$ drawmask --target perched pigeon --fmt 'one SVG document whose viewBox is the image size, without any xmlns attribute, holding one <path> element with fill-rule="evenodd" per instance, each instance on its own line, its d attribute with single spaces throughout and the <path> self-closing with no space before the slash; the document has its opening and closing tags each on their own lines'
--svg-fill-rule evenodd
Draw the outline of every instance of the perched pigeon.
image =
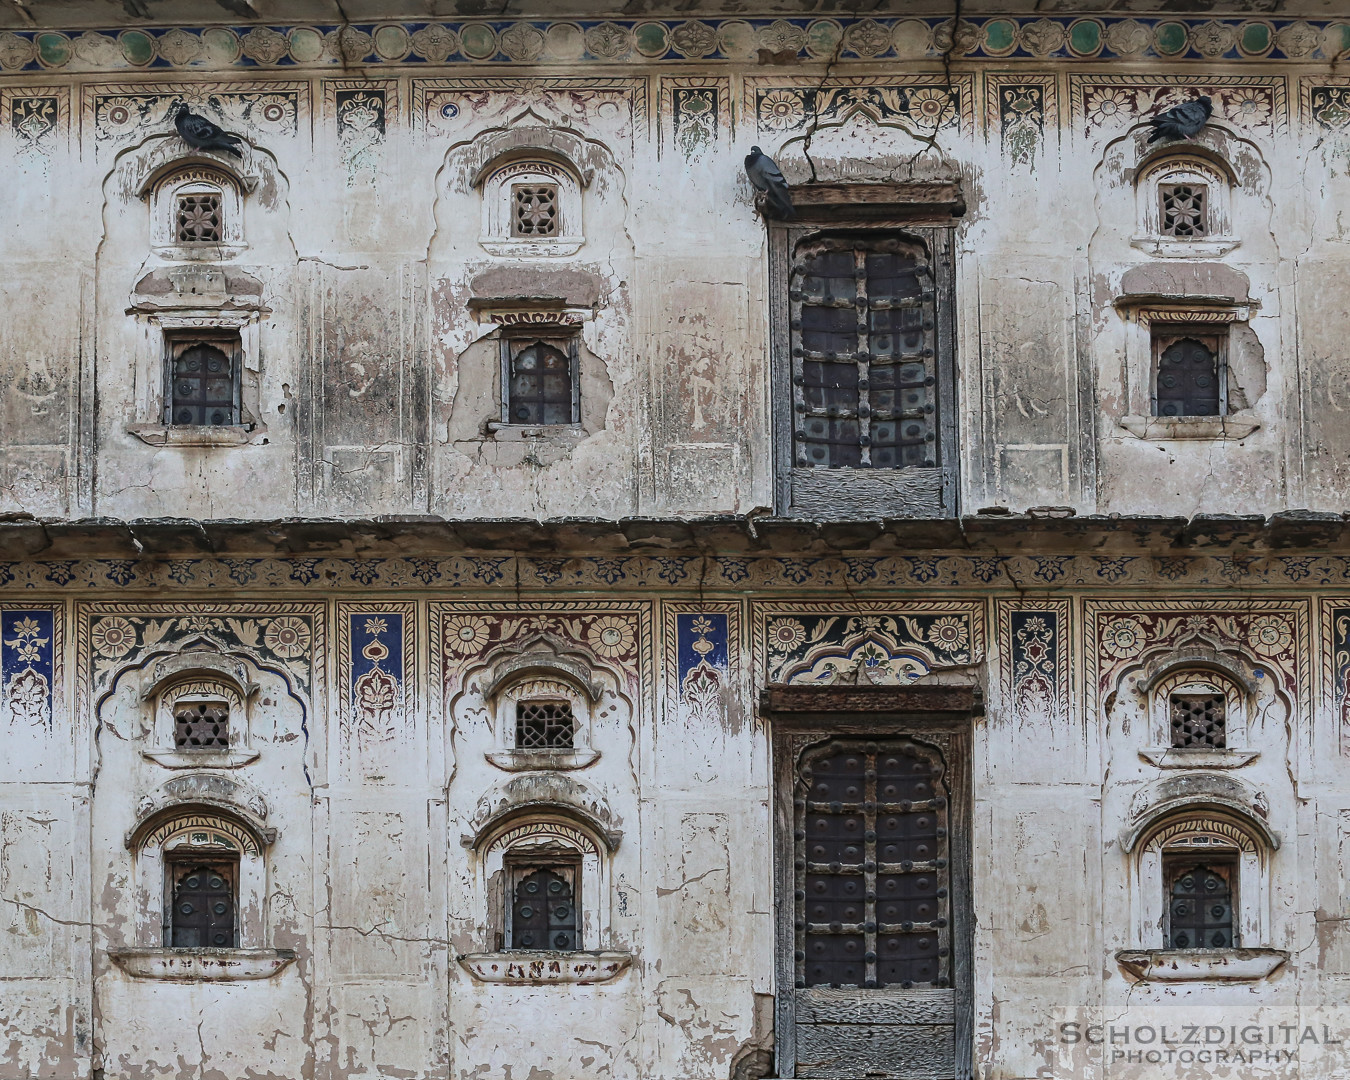
<svg viewBox="0 0 1350 1080">
<path fill-rule="evenodd" d="M 242 140 L 240 136 L 228 133 L 207 119 L 191 111 L 186 105 L 180 104 L 177 108 L 174 118 L 174 124 L 178 133 L 187 144 L 197 149 L 221 151 L 242 158 L 238 145 Z"/>
<path fill-rule="evenodd" d="M 765 194 L 767 202 L 775 217 L 787 219 L 795 216 L 789 193 L 788 186 L 777 164 L 757 146 L 752 146 L 751 151 L 745 158 L 745 169 L 747 176 L 754 187 Z"/>
<path fill-rule="evenodd" d="M 1209 120 L 1213 111 L 1211 97 L 1202 96 L 1192 101 L 1169 109 L 1151 118 L 1150 122 L 1155 129 L 1149 139 L 1150 143 L 1166 138 L 1181 139 L 1190 139 L 1197 135 Z"/>
</svg>

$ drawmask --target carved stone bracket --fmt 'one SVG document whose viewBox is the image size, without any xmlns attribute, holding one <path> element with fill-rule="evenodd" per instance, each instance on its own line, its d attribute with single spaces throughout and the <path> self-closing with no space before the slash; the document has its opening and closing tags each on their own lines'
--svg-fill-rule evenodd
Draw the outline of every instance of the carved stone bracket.
<svg viewBox="0 0 1350 1080">
<path fill-rule="evenodd" d="M 1289 959 L 1289 953 L 1281 950 L 1259 948 L 1255 949 L 1136 950 L 1116 952 L 1116 959 L 1122 970 L 1140 981 L 1167 982 L 1206 982 L 1213 981 L 1236 982 L 1255 982 L 1269 977 Z"/>
</svg>

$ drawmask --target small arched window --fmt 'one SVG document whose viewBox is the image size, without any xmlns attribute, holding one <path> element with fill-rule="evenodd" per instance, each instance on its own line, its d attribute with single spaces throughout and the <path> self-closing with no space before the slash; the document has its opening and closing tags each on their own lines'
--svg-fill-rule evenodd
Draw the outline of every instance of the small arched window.
<svg viewBox="0 0 1350 1080">
<path fill-rule="evenodd" d="M 1138 223 L 1134 244 L 1156 255 L 1182 257 L 1209 257 L 1230 250 L 1237 242 L 1231 234 L 1231 176 L 1227 167 L 1198 154 L 1179 155 L 1169 154 L 1142 167 L 1135 182 Z"/>
<path fill-rule="evenodd" d="M 1143 750 L 1145 758 L 1162 768 L 1198 767 L 1235 767 L 1247 764 L 1258 755 L 1248 748 L 1247 716 L 1250 691 L 1234 675 L 1217 667 L 1184 665 L 1166 668 L 1147 685 L 1153 744 Z"/>
<path fill-rule="evenodd" d="M 480 243 L 490 254 L 513 256 L 556 256 L 574 254 L 584 243 L 582 223 L 582 179 L 574 169 L 542 152 L 538 157 L 521 157 L 516 150 L 508 159 L 486 167 L 480 176 L 483 204 Z"/>
<path fill-rule="evenodd" d="M 532 672 L 525 672 L 498 688 L 492 696 L 495 727 L 494 749 L 488 753 L 488 761 L 511 772 L 522 769 L 574 769 L 592 764 L 600 756 L 590 745 L 591 708 L 594 702 L 591 693 L 560 672 L 540 669 Z"/>
<path fill-rule="evenodd" d="M 503 378 L 508 392 L 504 395 L 503 424 L 537 426 L 575 424 L 579 422 L 579 390 L 577 374 L 577 355 L 575 338 L 551 341 L 506 337 L 502 340 Z"/>
<path fill-rule="evenodd" d="M 1153 338 L 1156 360 L 1155 414 L 1161 417 L 1220 416 L 1227 414 L 1227 370 L 1225 342 L 1221 338 L 1182 329 L 1169 333 L 1165 327 L 1156 327 Z"/>
<path fill-rule="evenodd" d="M 243 245 L 243 232 L 241 187 L 237 179 L 223 168 L 202 164 L 191 164 L 170 171 L 156 182 L 150 192 L 153 244 L 167 256 L 189 259 L 205 258 L 215 260 L 230 257 Z"/>
<path fill-rule="evenodd" d="M 225 338 L 205 340 L 192 336 L 168 339 L 167 388 L 165 406 L 165 423 L 176 426 L 231 426 L 240 424 L 241 360 L 238 340 Z"/>
</svg>

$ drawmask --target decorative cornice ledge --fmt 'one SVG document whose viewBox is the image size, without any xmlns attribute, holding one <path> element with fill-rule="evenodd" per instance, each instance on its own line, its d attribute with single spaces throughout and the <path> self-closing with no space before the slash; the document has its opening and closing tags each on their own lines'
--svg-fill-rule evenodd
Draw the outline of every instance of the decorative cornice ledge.
<svg viewBox="0 0 1350 1080">
<path fill-rule="evenodd" d="M 633 959 L 630 953 L 617 951 L 563 952 L 515 950 L 500 952 L 461 955 L 458 959 L 461 966 L 480 982 L 526 985 L 542 985 L 566 983 L 589 984 L 611 981 L 625 971 Z"/>
<path fill-rule="evenodd" d="M 295 951 L 290 949 L 125 948 L 108 950 L 108 955 L 117 966 L 133 978 L 178 982 L 211 982 L 254 981 L 272 978 L 296 959 Z"/>
<path fill-rule="evenodd" d="M 1254 982 L 1267 978 L 1288 960 L 1290 954 L 1285 951 L 1266 948 L 1249 949 L 1129 950 L 1116 952 L 1116 961 L 1126 973 L 1141 981 L 1166 982 Z"/>
</svg>

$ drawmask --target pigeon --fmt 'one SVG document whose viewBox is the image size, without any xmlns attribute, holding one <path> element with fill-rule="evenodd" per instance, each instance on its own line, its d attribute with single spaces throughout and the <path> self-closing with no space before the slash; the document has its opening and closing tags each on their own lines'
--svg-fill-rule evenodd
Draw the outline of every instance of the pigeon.
<svg viewBox="0 0 1350 1080">
<path fill-rule="evenodd" d="M 228 133 L 207 119 L 191 111 L 186 105 L 179 104 L 174 117 L 174 125 L 179 135 L 188 145 L 197 149 L 221 151 L 242 158 L 238 145 L 242 140 L 240 136 Z"/>
<path fill-rule="evenodd" d="M 1176 106 L 1150 118 L 1150 122 L 1155 129 L 1149 139 L 1150 143 L 1166 138 L 1181 139 L 1191 139 L 1199 133 L 1211 117 L 1213 110 L 1211 98 L 1207 96 L 1202 96 L 1192 101 Z"/>
<path fill-rule="evenodd" d="M 789 193 L 788 186 L 777 164 L 769 157 L 763 153 L 759 146 L 752 146 L 751 151 L 745 158 L 745 169 L 747 176 L 754 187 L 765 194 L 767 203 L 777 218 L 789 219 L 795 216 Z"/>
</svg>

